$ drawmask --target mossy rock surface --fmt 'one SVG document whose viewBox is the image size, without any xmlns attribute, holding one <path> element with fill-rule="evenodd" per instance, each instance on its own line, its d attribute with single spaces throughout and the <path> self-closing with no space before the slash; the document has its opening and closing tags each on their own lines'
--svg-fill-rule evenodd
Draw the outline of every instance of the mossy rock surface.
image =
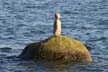
<svg viewBox="0 0 108 72">
<path fill-rule="evenodd" d="M 81 62 L 91 62 L 92 60 L 89 52 L 85 46 L 83 44 L 76 40 L 62 35 L 60 36 L 53 36 L 43 41 L 36 43 L 29 44 L 23 51 L 20 55 L 19 57 L 23 58 L 34 59 L 38 59 L 36 58 L 42 59 L 54 61 L 57 60 L 67 61 L 71 61 L 76 62 L 76 61 Z"/>
</svg>

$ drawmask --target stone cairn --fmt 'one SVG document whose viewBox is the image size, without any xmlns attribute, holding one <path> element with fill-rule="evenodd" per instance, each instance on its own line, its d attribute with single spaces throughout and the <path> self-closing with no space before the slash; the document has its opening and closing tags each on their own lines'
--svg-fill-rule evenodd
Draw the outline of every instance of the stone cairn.
<svg viewBox="0 0 108 72">
<path fill-rule="evenodd" d="M 39 42 L 32 43 L 27 45 L 19 56 L 20 58 L 25 59 L 39 59 L 46 60 L 54 61 L 73 62 L 92 62 L 92 59 L 88 50 L 87 49 L 81 42 L 69 37 L 62 35 L 61 34 L 61 27 L 60 14 L 58 13 L 56 13 L 55 16 L 56 19 L 54 23 L 54 32 L 53 30 L 54 35 L 46 39 Z"/>
</svg>

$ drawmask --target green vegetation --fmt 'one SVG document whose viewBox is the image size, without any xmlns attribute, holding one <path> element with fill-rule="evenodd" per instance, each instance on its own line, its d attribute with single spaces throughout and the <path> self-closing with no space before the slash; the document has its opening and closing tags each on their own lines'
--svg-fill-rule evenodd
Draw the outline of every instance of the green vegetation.
<svg viewBox="0 0 108 72">
<path fill-rule="evenodd" d="M 43 41 L 36 43 L 29 44 L 23 51 L 21 55 L 20 56 L 20 57 L 25 58 L 30 58 L 34 59 L 38 58 L 48 60 L 55 61 L 55 60 L 70 61 L 74 61 L 87 62 L 91 62 L 92 60 L 88 51 L 86 47 L 78 41 L 74 39 L 61 35 L 62 36 L 53 36 Z"/>
</svg>

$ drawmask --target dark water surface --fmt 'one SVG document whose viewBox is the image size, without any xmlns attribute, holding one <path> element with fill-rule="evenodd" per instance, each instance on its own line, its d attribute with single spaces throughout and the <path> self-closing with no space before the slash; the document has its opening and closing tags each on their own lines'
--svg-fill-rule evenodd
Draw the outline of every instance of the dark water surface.
<svg viewBox="0 0 108 72">
<path fill-rule="evenodd" d="M 0 72 L 108 72 L 108 0 L 0 0 Z M 59 11 L 61 13 L 62 17 L 62 34 L 69 36 L 81 41 L 83 43 L 87 45 L 90 51 L 92 57 L 94 61 L 92 64 L 68 63 L 60 63 L 54 62 L 56 63 L 51 62 L 37 61 L 27 61 L 16 58 L 20 53 L 26 45 L 32 42 L 36 42 L 47 38 L 52 35 L 53 29 L 54 17 L 54 13 Z"/>
</svg>

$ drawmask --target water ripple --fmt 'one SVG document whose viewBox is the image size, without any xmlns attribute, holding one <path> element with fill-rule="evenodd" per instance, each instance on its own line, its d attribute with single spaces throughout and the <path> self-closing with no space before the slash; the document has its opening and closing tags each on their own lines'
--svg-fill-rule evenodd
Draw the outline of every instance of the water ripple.
<svg viewBox="0 0 108 72">
<path fill-rule="evenodd" d="M 23 71 L 30 72 L 61 72 L 59 71 L 66 72 L 107 72 L 108 70 L 108 66 L 107 62 L 108 58 L 107 54 L 108 54 L 108 5 L 108 1 L 106 0 L 67 0 L 69 1 L 63 0 L 52 0 L 54 1 L 48 0 L 43 1 L 41 0 L 35 0 L 37 1 L 31 0 L 0 0 L 0 71 L 3 72 L 25 72 Z M 16 56 L 18 56 L 25 46 L 30 43 L 35 42 L 46 39 L 47 38 L 52 35 L 53 29 L 54 17 L 54 13 L 56 12 L 60 12 L 62 16 L 62 34 L 72 37 L 78 40 L 79 40 L 86 45 L 89 50 L 94 61 L 92 64 L 76 64 L 78 63 L 64 64 L 51 63 L 40 61 L 26 61 L 18 59 Z"/>
</svg>

